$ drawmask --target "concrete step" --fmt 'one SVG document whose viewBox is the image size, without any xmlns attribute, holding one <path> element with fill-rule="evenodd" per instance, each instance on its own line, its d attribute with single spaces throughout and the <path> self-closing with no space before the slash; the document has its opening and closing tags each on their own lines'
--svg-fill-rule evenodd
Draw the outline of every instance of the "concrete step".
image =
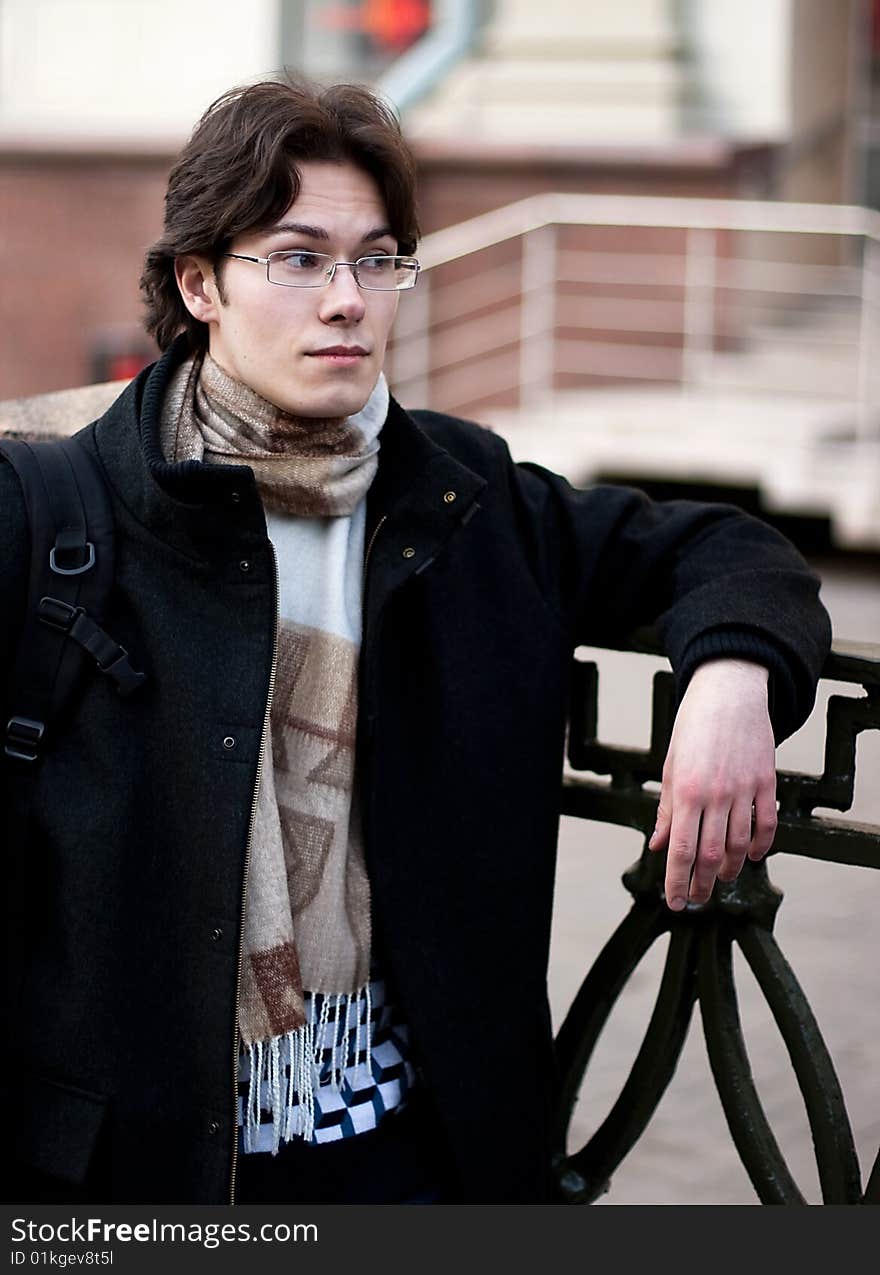
<svg viewBox="0 0 880 1275">
<path fill-rule="evenodd" d="M 533 95 L 549 95 L 551 100 L 563 94 L 568 98 L 605 103 L 619 99 L 624 102 L 631 92 L 641 96 L 669 94 L 678 90 L 682 76 L 676 64 L 657 60 L 636 59 L 612 62 L 575 58 L 569 49 L 565 55 L 553 60 L 534 58 L 498 61 L 471 60 L 450 75 L 444 86 L 444 93 L 451 98 L 464 94 L 469 95 L 479 92 L 482 96 L 521 102 Z"/>
<path fill-rule="evenodd" d="M 98 383 L 0 402 L 0 434 L 37 439 L 69 435 L 98 418 L 123 391 L 129 382 L 124 380 Z"/>
<path fill-rule="evenodd" d="M 406 113 L 406 129 L 413 138 L 456 135 L 461 130 L 509 140 L 598 140 L 643 142 L 669 140 L 679 135 L 687 69 L 680 55 L 675 27 L 664 0 L 627 0 L 627 4 L 610 7 L 595 0 L 584 0 L 575 6 L 568 0 L 545 0 L 538 6 L 524 0 L 497 0 L 477 50 L 449 73 L 432 95 Z"/>
<path fill-rule="evenodd" d="M 624 4 L 611 5 L 605 0 L 544 0 L 537 6 L 533 0 L 495 0 L 482 44 L 489 57 L 542 56 L 552 53 L 562 56 L 614 58 L 646 56 L 677 56 L 678 41 L 673 14 L 668 0 L 627 0 Z"/>
<path fill-rule="evenodd" d="M 513 139 L 652 140 L 674 137 L 679 124 L 681 85 L 677 68 L 669 64 L 637 62 L 611 66 L 566 60 L 554 61 L 467 62 L 448 75 L 439 94 L 407 113 L 406 129 L 413 138 L 446 135 L 461 129 Z"/>
<path fill-rule="evenodd" d="M 698 382 L 702 387 L 718 390 L 756 388 L 767 391 L 849 398 L 855 397 L 858 375 L 858 350 L 844 344 L 817 344 L 807 347 L 793 340 L 791 344 L 769 345 L 765 341 L 750 351 L 733 353 L 715 352 L 697 373 Z"/>
<path fill-rule="evenodd" d="M 561 392 L 540 407 L 518 411 L 497 409 L 483 412 L 482 419 L 506 439 L 516 460 L 533 460 L 581 485 L 609 472 L 625 480 L 654 479 L 758 489 L 767 511 L 830 518 L 835 543 L 842 548 L 880 549 L 880 420 L 870 440 L 856 438 L 857 407 L 853 401 L 831 404 L 807 397 L 763 395 L 725 395 L 706 391 L 606 389 L 589 392 Z"/>
</svg>

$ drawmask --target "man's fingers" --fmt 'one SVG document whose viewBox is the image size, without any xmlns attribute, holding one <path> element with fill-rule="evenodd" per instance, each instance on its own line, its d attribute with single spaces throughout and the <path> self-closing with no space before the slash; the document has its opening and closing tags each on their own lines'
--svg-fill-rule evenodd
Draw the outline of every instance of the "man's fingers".
<svg viewBox="0 0 880 1275">
<path fill-rule="evenodd" d="M 771 846 L 776 828 L 775 788 L 769 786 L 759 790 L 754 805 L 741 797 L 729 810 L 717 806 L 710 809 L 679 802 L 669 816 L 658 811 L 657 828 L 649 843 L 651 849 L 660 849 L 668 839 L 668 847 L 665 893 L 668 906 L 675 911 L 681 910 L 687 902 L 706 903 L 710 897 L 717 879 L 729 882 L 737 879 L 747 855 L 751 860 L 760 860 Z"/>
<path fill-rule="evenodd" d="M 703 811 L 689 897 L 692 902 L 699 903 L 706 902 L 711 895 L 715 881 L 724 861 L 728 818 L 728 809 L 714 807 Z"/>
<path fill-rule="evenodd" d="M 728 815 L 726 841 L 724 858 L 718 874 L 719 880 L 730 882 L 736 879 L 742 868 L 746 856 L 752 846 L 752 805 L 750 801 L 741 800 L 734 803 Z"/>
<path fill-rule="evenodd" d="M 699 809 L 679 802 L 673 809 L 669 838 L 665 882 L 665 893 L 668 906 L 675 911 L 683 910 L 687 901 L 690 878 L 695 856 L 699 826 Z"/>
<path fill-rule="evenodd" d="M 717 879 L 729 882 L 735 880 L 742 869 L 746 856 L 755 861 L 763 857 L 772 844 L 777 822 L 774 784 L 767 784 L 758 789 L 754 804 L 743 798 L 736 800 L 731 807 L 701 808 L 699 804 L 679 804 L 672 810 L 668 838 L 669 846 L 665 887 L 667 904 L 673 911 L 681 910 L 687 901 L 700 904 L 709 901 Z"/>
<path fill-rule="evenodd" d="M 648 842 L 648 848 L 653 851 L 658 851 L 663 849 L 667 843 L 670 829 L 671 819 L 664 798 L 663 791 L 661 790 L 657 811 L 655 826 L 654 830 Z"/>
<path fill-rule="evenodd" d="M 773 784 L 760 789 L 756 796 L 754 806 L 754 822 L 748 856 L 752 861 L 759 861 L 771 847 L 776 832 L 777 820 L 775 779 L 775 774 Z"/>
</svg>

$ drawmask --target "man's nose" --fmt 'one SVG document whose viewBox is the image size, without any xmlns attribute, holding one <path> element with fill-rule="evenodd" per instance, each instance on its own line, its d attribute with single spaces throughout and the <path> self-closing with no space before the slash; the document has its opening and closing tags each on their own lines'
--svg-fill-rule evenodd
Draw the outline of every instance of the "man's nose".
<svg viewBox="0 0 880 1275">
<path fill-rule="evenodd" d="M 362 291 L 355 281 L 353 268 L 345 263 L 337 263 L 332 279 L 324 288 L 322 294 L 321 317 L 326 321 L 342 318 L 356 322 L 362 318 L 365 310 L 365 299 Z"/>
</svg>

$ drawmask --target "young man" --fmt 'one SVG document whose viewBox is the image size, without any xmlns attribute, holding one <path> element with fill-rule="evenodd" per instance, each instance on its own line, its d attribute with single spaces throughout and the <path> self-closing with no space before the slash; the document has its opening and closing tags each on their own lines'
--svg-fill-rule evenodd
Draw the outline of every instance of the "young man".
<svg viewBox="0 0 880 1275">
<path fill-rule="evenodd" d="M 770 847 L 775 823 L 774 745 L 808 716 L 830 633 L 813 574 L 785 539 L 729 506 L 652 502 L 624 487 L 576 491 L 544 469 L 513 465 L 501 439 L 475 425 L 430 413 L 406 414 L 390 396 L 381 368 L 400 292 L 417 281 L 413 163 L 393 118 L 365 89 L 268 82 L 228 93 L 207 111 L 170 175 L 164 236 L 148 253 L 143 280 L 149 327 L 164 352 L 80 438 L 104 468 L 116 523 L 115 587 L 106 626 L 148 680 L 129 700 L 94 676 L 36 773 L 31 818 L 14 845 L 18 873 L 11 897 L 24 939 L 12 950 L 8 1101 L 21 1200 L 110 1202 L 541 1202 L 552 1198 L 548 1142 L 554 1066 L 546 976 L 569 666 L 573 649 L 656 621 L 676 673 L 681 700 L 665 772 L 654 849 L 669 848 L 664 894 L 672 910 L 700 901 Z M 0 465 L 1 615 L 22 616 L 28 557 L 23 498 L 12 470 Z M 0 628 L 8 668 L 17 626 Z M 15 810 L 16 765 L 7 763 L 9 809 Z"/>
</svg>

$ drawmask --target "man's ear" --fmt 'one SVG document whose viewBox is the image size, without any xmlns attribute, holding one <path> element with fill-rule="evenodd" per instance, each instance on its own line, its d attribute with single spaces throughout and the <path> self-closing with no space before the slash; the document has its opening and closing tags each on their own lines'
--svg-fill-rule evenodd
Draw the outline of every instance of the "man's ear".
<svg viewBox="0 0 880 1275">
<path fill-rule="evenodd" d="M 209 323 L 217 320 L 221 302 L 212 264 L 205 258 L 194 254 L 175 258 L 175 276 L 183 301 L 191 315 L 202 322 Z"/>
</svg>

